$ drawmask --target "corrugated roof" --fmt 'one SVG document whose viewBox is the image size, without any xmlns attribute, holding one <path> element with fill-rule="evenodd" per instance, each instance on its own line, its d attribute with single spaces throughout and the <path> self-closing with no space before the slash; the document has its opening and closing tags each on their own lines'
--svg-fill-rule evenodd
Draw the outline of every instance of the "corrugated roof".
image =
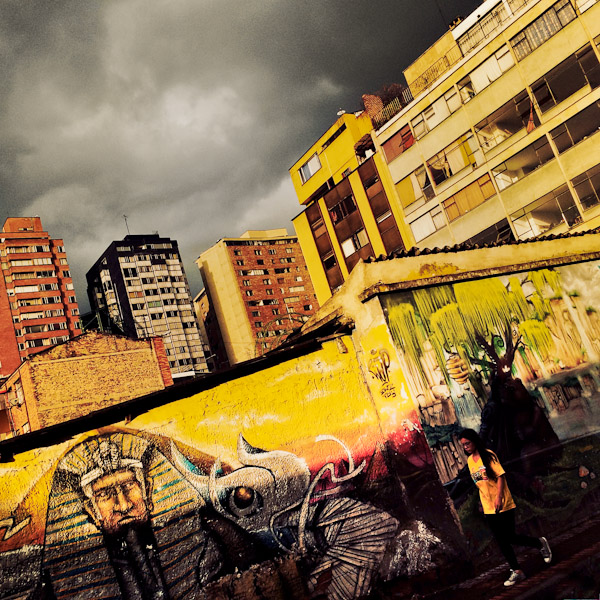
<svg viewBox="0 0 600 600">
<path fill-rule="evenodd" d="M 469 242 L 465 242 L 451 246 L 428 248 L 420 248 L 414 245 L 411 249 L 398 252 L 394 252 L 388 255 L 380 255 L 377 257 L 368 257 L 364 262 L 368 263 L 379 262 L 387 260 L 425 255 L 430 255 L 448 253 L 453 253 L 476 249 L 526 244 L 530 243 L 550 240 L 580 237 L 587 234 L 600 232 L 600 227 L 592 229 L 576 232 L 567 232 L 559 234 L 552 234 L 534 237 L 523 240 L 512 240 L 488 243 L 484 244 L 473 244 Z"/>
</svg>

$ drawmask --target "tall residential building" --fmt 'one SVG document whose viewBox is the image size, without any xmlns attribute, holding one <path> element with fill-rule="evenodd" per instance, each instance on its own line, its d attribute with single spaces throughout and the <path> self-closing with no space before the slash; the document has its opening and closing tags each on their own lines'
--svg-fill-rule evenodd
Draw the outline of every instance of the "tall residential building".
<svg viewBox="0 0 600 600">
<path fill-rule="evenodd" d="M 387 204 L 406 247 L 441 247 L 466 242 L 481 244 L 502 240 L 527 239 L 541 234 L 583 230 L 600 226 L 600 55 L 600 3 L 596 0 L 487 0 L 438 40 L 404 71 L 410 92 L 385 106 L 365 105 L 366 111 L 357 115 L 343 115 L 292 167 L 291 174 L 300 202 L 307 208 L 293 220 L 321 303 L 336 289 L 358 258 L 392 252 L 394 244 L 380 244 L 377 228 L 386 227 Z M 357 180 L 370 182 L 361 154 L 372 139 L 371 159 L 387 199 L 375 209 L 369 187 L 363 195 Z M 351 129 L 350 123 L 360 124 L 357 131 Z M 356 157 L 349 151 L 356 142 Z M 340 194 L 331 193 L 332 183 Z"/>
<path fill-rule="evenodd" d="M 87 274 L 88 294 L 92 309 L 107 313 L 126 335 L 140 339 L 158 336 L 162 337 L 173 378 L 208 372 L 198 326 L 194 312 L 191 295 L 176 241 L 156 234 L 143 235 L 128 235 L 121 241 L 113 241 Z"/>
<path fill-rule="evenodd" d="M 381 153 L 377 153 L 370 132 L 374 128 L 367 112 L 341 114 L 337 120 L 300 158 L 290 169 L 291 178 L 300 202 L 305 208 L 293 221 L 309 270 L 319 302 L 323 303 L 341 284 L 360 259 L 403 250 L 412 240 L 410 232 L 404 224 L 401 209 L 395 199 L 394 187 Z"/>
<path fill-rule="evenodd" d="M 387 114 L 374 115 L 376 147 L 388 164 L 398 201 L 418 247 L 441 247 L 467 241 L 480 244 L 503 239 L 524 239 L 543 234 L 589 229 L 600 224 L 600 55 L 600 4 L 593 0 L 486 0 L 478 9 L 439 39 L 404 72 L 415 100 L 389 119 Z"/>
<path fill-rule="evenodd" d="M 0 260 L 3 275 L 0 280 L 0 377 L 9 376 L 28 357 L 50 346 L 67 340 L 81 333 L 78 307 L 62 238 L 53 240 L 43 228 L 40 217 L 7 218 L 0 234 Z"/>
<path fill-rule="evenodd" d="M 318 306 L 316 296 L 297 237 L 287 235 L 285 228 L 260 231 L 247 231 L 238 238 L 224 238 L 200 255 L 196 261 L 205 284 L 208 300 L 214 312 L 230 365 L 254 358 L 275 347 L 294 329 L 302 325 Z"/>
</svg>

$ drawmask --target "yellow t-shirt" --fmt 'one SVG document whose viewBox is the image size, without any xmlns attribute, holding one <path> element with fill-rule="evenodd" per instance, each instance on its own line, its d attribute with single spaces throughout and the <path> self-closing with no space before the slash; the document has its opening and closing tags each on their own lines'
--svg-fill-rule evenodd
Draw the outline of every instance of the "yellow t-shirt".
<svg viewBox="0 0 600 600">
<path fill-rule="evenodd" d="M 498 485 L 498 480 L 495 481 L 488 479 L 484 465 L 480 457 L 475 461 L 472 455 L 468 457 L 468 464 L 471 475 L 474 482 L 478 488 L 481 502 L 484 514 L 495 514 L 495 500 L 497 495 Z M 516 507 L 505 480 L 501 513 Z M 505 471 L 494 453 L 490 451 L 494 458 L 490 465 L 492 470 L 497 477 L 505 474 Z"/>
</svg>

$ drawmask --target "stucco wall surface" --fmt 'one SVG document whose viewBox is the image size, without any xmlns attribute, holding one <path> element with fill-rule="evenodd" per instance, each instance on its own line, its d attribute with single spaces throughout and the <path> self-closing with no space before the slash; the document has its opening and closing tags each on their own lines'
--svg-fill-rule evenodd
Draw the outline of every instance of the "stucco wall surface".
<svg viewBox="0 0 600 600">
<path fill-rule="evenodd" d="M 455 515 L 435 475 L 432 458 L 400 373 L 393 372 L 397 364 L 391 340 L 381 318 L 380 325 L 359 341 L 348 336 L 325 342 L 321 349 L 145 412 L 127 423 L 122 422 L 52 445 L 14 455 L 14 462 L 0 463 L 0 597 L 43 598 L 140 598 L 163 592 L 173 598 L 357 598 L 400 577 L 418 576 L 456 561 L 462 549 Z M 425 498 L 430 509 L 419 509 Z"/>
</svg>

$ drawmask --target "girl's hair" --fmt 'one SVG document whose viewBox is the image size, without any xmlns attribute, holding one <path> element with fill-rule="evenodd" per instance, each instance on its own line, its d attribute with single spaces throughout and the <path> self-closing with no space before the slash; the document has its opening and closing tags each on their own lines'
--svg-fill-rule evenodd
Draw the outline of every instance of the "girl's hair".
<svg viewBox="0 0 600 600">
<path fill-rule="evenodd" d="M 491 467 L 491 462 L 498 462 L 496 455 L 492 452 L 486 449 L 478 433 L 472 429 L 464 429 L 458 433 L 458 439 L 466 439 L 472 442 L 480 456 L 483 464 L 485 468 L 488 479 L 496 481 L 497 477 Z"/>
</svg>

